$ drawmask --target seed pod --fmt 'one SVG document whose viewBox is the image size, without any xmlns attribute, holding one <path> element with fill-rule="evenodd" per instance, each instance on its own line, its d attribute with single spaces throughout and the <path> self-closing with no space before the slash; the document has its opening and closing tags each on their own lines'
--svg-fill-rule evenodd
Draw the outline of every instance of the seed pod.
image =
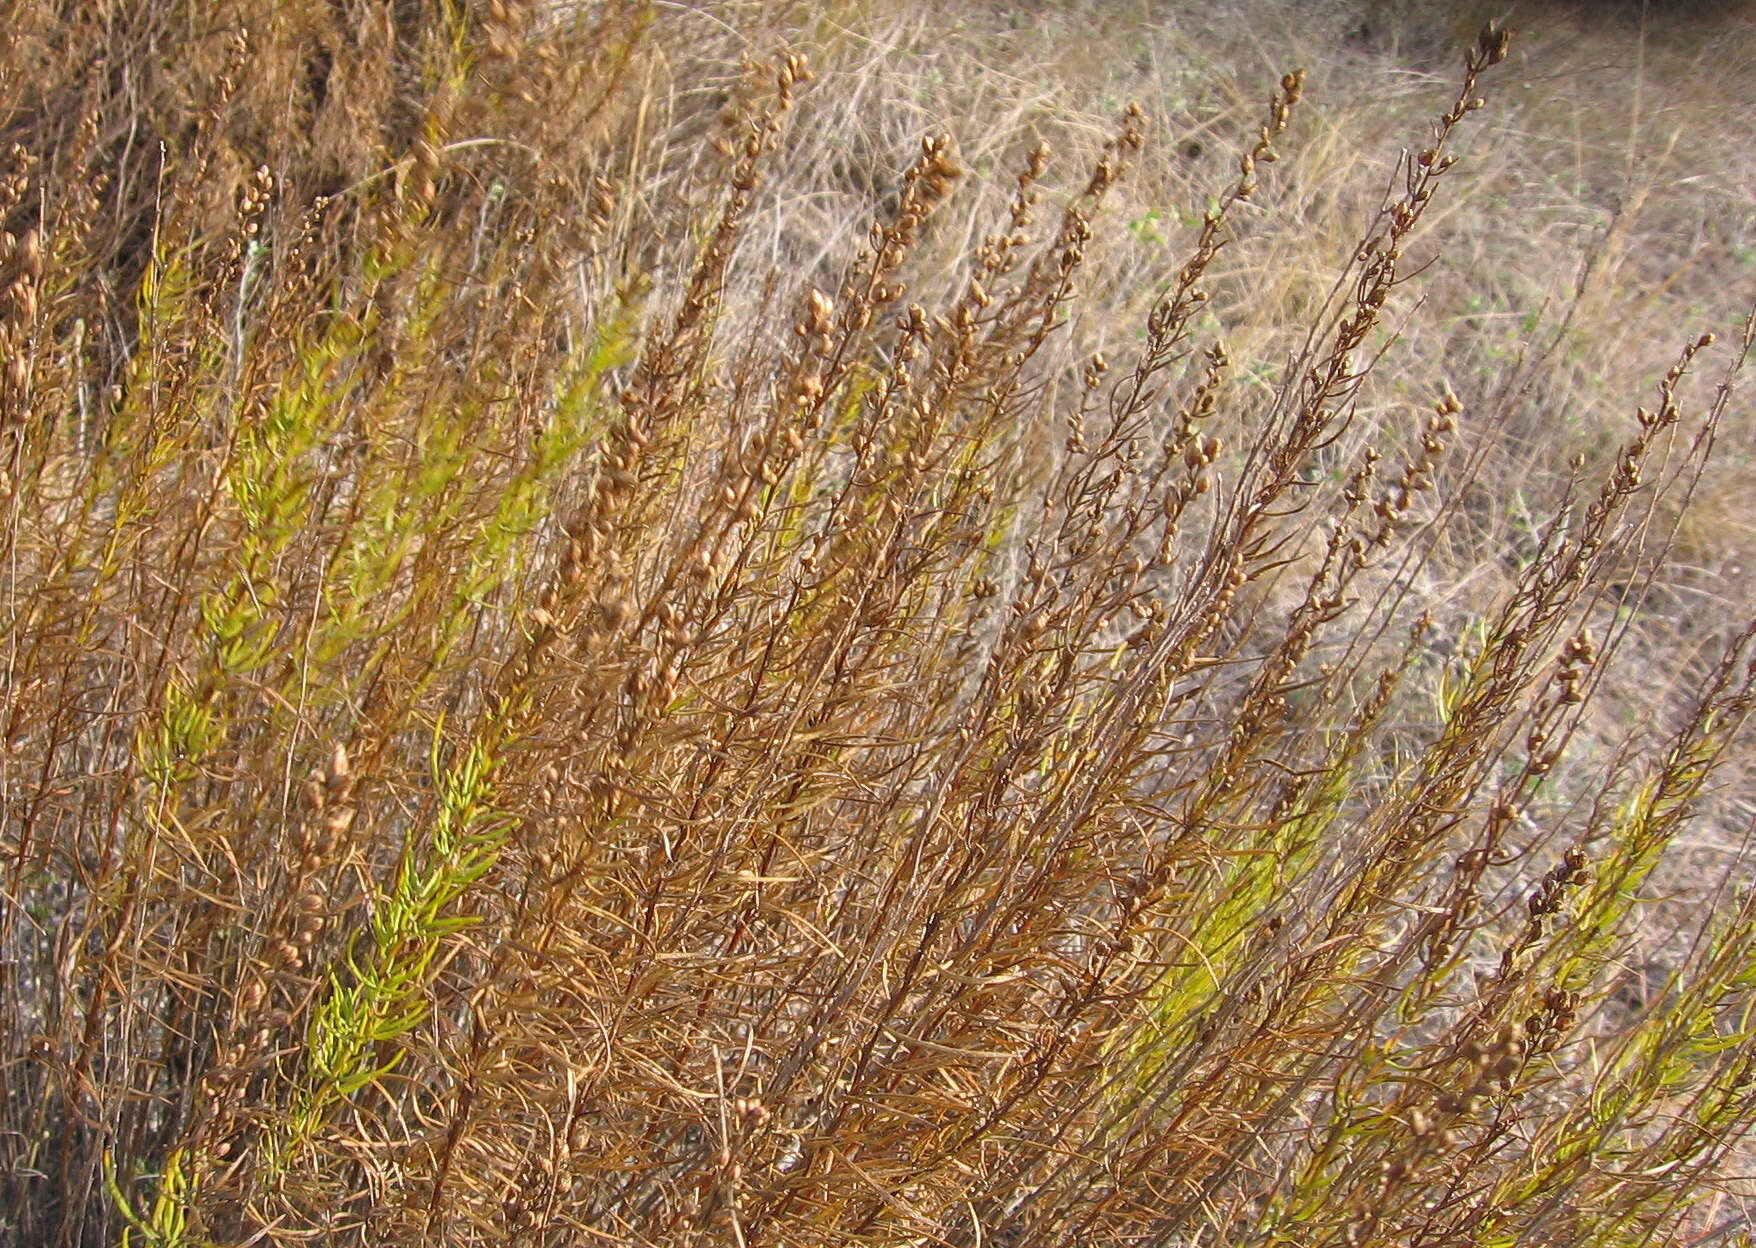
<svg viewBox="0 0 1756 1248">
<path fill-rule="evenodd" d="M 14 282 L 9 288 L 7 294 L 17 312 L 17 319 L 26 324 L 35 322 L 37 311 L 37 300 L 35 288 L 31 282 L 22 279 Z"/>
<path fill-rule="evenodd" d="M 834 305 L 830 297 L 820 290 L 814 288 L 809 292 L 808 299 L 810 318 L 810 327 L 813 333 L 828 334 L 833 326 Z"/>
<path fill-rule="evenodd" d="M 40 232 L 34 227 L 26 231 L 18 247 L 18 256 L 20 265 L 24 273 L 33 279 L 40 277 L 43 269 Z"/>
</svg>

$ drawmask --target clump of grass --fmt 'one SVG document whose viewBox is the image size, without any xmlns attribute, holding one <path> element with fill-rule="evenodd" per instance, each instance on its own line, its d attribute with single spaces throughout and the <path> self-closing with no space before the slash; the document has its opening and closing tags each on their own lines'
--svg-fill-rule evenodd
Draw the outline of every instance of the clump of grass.
<svg viewBox="0 0 1756 1248">
<path fill-rule="evenodd" d="M 747 68 L 712 118 L 657 85 L 673 28 L 645 7 L 311 10 L 245 5 L 223 31 L 150 4 L 106 27 L 27 5 L 8 34 L 3 322 L 5 814 L 0 824 L 0 1232 L 18 1244 L 565 1243 L 1652 1243 L 1683 1225 L 1756 1119 L 1749 1011 L 1756 894 L 1727 888 L 1646 1002 L 1626 1005 L 1622 960 L 1651 879 L 1739 761 L 1756 685 L 1756 620 L 1730 619 L 1706 683 L 1680 713 L 1606 741 L 1587 715 L 1618 682 L 1755 338 L 1689 334 L 1601 472 L 1583 460 L 1496 598 L 1443 622 L 1421 600 L 1452 528 L 1504 503 L 1481 474 L 1495 435 L 1443 377 L 1410 376 L 1403 428 L 1355 421 L 1430 213 L 1451 188 L 1507 33 L 1489 25 L 1327 295 L 1293 301 L 1289 360 L 1239 360 L 1213 307 L 1222 258 L 1276 196 L 1275 166 L 1298 137 L 1307 79 L 1287 73 L 1136 322 L 1088 324 L 1108 240 L 1139 233 L 1111 209 L 1154 140 L 1132 105 L 1064 194 L 1050 198 L 1051 147 L 1024 141 L 990 193 L 951 133 L 929 132 L 835 277 L 765 262 L 749 237 L 812 72 L 797 54 Z M 993 216 L 972 232 L 954 205 L 970 194 Z M 150 180 L 133 154 L 145 135 L 163 145 Z M 171 32 L 194 38 L 185 63 L 160 59 Z"/>
</svg>

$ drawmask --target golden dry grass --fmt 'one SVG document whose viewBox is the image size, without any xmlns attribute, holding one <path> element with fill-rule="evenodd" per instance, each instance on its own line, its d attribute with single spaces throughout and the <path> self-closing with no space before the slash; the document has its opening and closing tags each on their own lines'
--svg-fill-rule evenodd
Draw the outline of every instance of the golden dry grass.
<svg viewBox="0 0 1756 1248">
<path fill-rule="evenodd" d="M 390 1244 L 1618 1245 L 1749 1241 L 1735 1182 L 1756 1108 L 1756 894 L 1747 885 L 1756 623 L 1747 564 L 1750 416 L 1735 384 L 1753 344 L 1748 128 L 1728 94 L 1754 49 L 1747 28 L 1708 11 L 1528 9 L 1523 41 L 1405 4 L 1230 6 L 1181 17 L 1146 6 L 304 4 L 15 5 L 0 41 L 3 622 L 0 895 L 0 1240 L 23 1245 Z"/>
</svg>

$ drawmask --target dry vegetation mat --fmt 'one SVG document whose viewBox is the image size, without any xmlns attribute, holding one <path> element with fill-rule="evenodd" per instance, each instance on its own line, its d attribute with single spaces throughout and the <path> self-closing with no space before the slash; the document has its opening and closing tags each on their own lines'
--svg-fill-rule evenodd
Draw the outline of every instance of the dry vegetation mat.
<svg viewBox="0 0 1756 1248">
<path fill-rule="evenodd" d="M 1131 44 L 1093 13 L 846 6 L 156 1 L 11 6 L 0 40 L 0 1233 L 6 1246 L 393 1245 L 1605 1246 L 1750 1241 L 1732 1186 L 1756 1112 L 1756 893 L 1748 884 L 1756 614 L 1736 551 L 1750 412 L 1735 386 L 1756 338 L 1738 217 L 1681 244 L 1635 204 L 1558 224 L 1594 194 L 1533 128 L 1520 164 L 1493 98 L 1532 128 L 1540 80 L 1501 27 L 1435 34 L 1394 92 L 1376 98 L 1371 27 L 1345 27 L 1327 65 L 1186 73 L 1171 26 Z M 1031 31 L 1090 21 L 1050 75 L 1024 74 Z M 1664 180 L 1635 127 L 1621 189 Z M 1408 32 L 1407 6 L 1368 5 L 1380 31 Z M 1526 204 L 1538 168 L 1571 197 Z"/>
</svg>

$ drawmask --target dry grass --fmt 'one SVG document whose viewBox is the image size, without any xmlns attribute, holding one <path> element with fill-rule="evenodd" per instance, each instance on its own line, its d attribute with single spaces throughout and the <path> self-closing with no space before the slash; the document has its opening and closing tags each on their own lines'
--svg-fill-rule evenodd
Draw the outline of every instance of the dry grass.
<svg viewBox="0 0 1756 1248">
<path fill-rule="evenodd" d="M 1520 46 L 1488 26 L 1461 59 L 1405 5 L 1320 9 L 1273 42 L 1234 12 L 1153 25 L 1140 10 L 747 6 L 237 4 L 16 6 L 0 46 L 5 235 L 0 310 L 4 684 L 0 835 L 0 1240 L 25 1245 L 316 1243 L 1624 1245 L 1749 1239 L 1730 1184 L 1756 1111 L 1756 894 L 1746 886 L 1756 626 L 1747 580 L 1749 432 L 1735 382 L 1756 339 L 1743 268 L 1753 214 L 1732 160 L 1692 199 L 1665 192 L 1737 140 L 1675 70 L 1639 67 L 1569 114 L 1544 93 L 1591 65 L 1591 30 Z M 1747 41 L 1690 48 L 1637 38 L 1642 58 L 1748 57 Z M 1593 157 L 1614 133 L 1619 176 Z"/>
</svg>

